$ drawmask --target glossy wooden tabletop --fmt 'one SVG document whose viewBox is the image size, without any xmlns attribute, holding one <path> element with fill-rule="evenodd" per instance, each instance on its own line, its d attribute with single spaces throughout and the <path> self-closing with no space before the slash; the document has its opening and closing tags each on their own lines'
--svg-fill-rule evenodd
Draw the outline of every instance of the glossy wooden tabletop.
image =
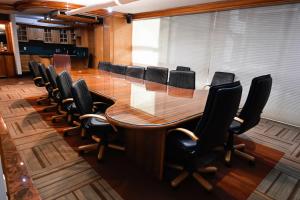
<svg viewBox="0 0 300 200">
<path fill-rule="evenodd" d="M 107 109 L 106 114 L 107 119 L 112 123 L 121 127 L 134 128 L 160 128 L 174 126 L 177 124 L 202 115 L 205 105 L 208 93 L 208 90 L 194 90 L 177 88 L 139 79 L 137 79 L 113 73 L 95 69 L 90 69 L 78 70 L 72 69 L 71 74 L 74 81 L 81 78 L 85 80 L 88 86 L 91 91 L 111 99 L 116 103 Z"/>
</svg>

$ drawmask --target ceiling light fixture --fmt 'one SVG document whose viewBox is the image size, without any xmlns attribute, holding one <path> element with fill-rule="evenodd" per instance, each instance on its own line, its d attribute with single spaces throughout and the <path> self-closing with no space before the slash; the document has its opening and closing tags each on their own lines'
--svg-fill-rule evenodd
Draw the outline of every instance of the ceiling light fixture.
<svg viewBox="0 0 300 200">
<path fill-rule="evenodd" d="M 112 13 L 113 12 L 113 8 L 111 7 L 107 7 L 109 8 L 106 8 L 109 13 Z"/>
</svg>

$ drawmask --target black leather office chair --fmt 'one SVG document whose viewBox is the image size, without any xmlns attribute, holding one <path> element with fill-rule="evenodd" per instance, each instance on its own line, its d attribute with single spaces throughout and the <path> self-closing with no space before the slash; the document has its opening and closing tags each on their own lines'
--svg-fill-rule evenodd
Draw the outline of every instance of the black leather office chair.
<svg viewBox="0 0 300 200">
<path fill-rule="evenodd" d="M 111 65 L 111 63 L 109 62 L 100 62 L 99 61 L 98 68 L 105 71 L 110 71 Z"/>
<path fill-rule="evenodd" d="M 37 87 L 45 87 L 45 85 L 40 73 L 38 67 L 39 64 L 35 61 L 29 61 L 28 63 L 29 69 L 33 79 L 34 83 Z M 48 99 L 48 96 L 42 96 L 44 97 L 40 97 L 37 101 L 36 100 L 37 104 L 41 104 L 41 102 Z"/>
<path fill-rule="evenodd" d="M 120 65 L 116 65 L 112 64 L 111 67 L 111 71 L 110 69 L 111 72 L 123 75 L 127 74 L 126 73 L 127 66 Z"/>
<path fill-rule="evenodd" d="M 190 71 L 191 70 L 190 67 L 181 66 L 177 66 L 176 70 L 179 71 Z"/>
<path fill-rule="evenodd" d="M 145 75 L 145 80 L 146 80 L 163 84 L 167 84 L 168 78 L 168 68 L 160 67 L 154 67 L 148 66 Z"/>
<path fill-rule="evenodd" d="M 145 69 L 144 67 L 134 66 L 129 66 L 131 67 L 127 67 L 126 74 L 126 76 L 134 77 L 135 78 L 144 79 Z"/>
<path fill-rule="evenodd" d="M 253 79 L 250 88 L 246 101 L 240 113 L 234 119 L 229 129 L 229 135 L 228 140 L 226 145 L 226 149 L 227 153 L 226 152 L 225 162 L 230 165 L 231 158 L 231 154 L 233 153 L 247 159 L 251 163 L 249 164 L 254 164 L 255 158 L 252 156 L 245 153 L 241 151 L 245 148 L 245 144 L 234 145 L 234 135 L 239 135 L 243 133 L 252 128 L 258 124 L 261 118 L 261 114 L 267 102 L 270 95 L 272 84 L 272 79 L 271 75 L 266 75 L 258 77 Z"/>
<path fill-rule="evenodd" d="M 118 149 L 119 150 L 123 150 L 125 148 L 114 145 L 108 145 L 108 139 L 109 141 L 108 135 L 116 130 L 107 120 L 103 113 L 103 111 L 99 111 L 95 109 L 94 104 L 92 97 L 84 80 L 80 79 L 73 84 L 72 91 L 72 95 L 77 108 L 80 114 L 80 120 L 82 131 L 82 136 L 89 136 L 93 139 L 99 143 L 96 144 L 81 146 L 78 149 L 82 152 L 94 149 L 98 146 L 98 160 L 102 160 L 105 147 L 109 146 L 109 147 Z"/>
<path fill-rule="evenodd" d="M 234 73 L 224 72 L 215 72 L 210 85 L 208 86 L 215 86 L 217 85 L 230 83 L 234 82 L 235 76 L 235 74 Z"/>
<path fill-rule="evenodd" d="M 64 129 L 64 136 L 66 136 L 72 131 L 80 128 L 80 124 L 76 121 L 79 116 L 79 114 L 73 99 L 71 90 L 72 88 L 72 84 L 73 82 L 71 77 L 67 71 L 63 71 L 56 77 L 57 86 L 59 90 L 61 98 L 61 107 L 64 112 L 62 116 L 61 114 L 61 117 L 65 117 L 70 125 L 74 125 L 76 126 L 70 128 Z M 52 121 L 55 122 L 55 120 Z"/>
<path fill-rule="evenodd" d="M 169 81 L 169 85 L 172 86 L 182 88 L 191 89 L 195 89 L 195 72 L 193 71 L 183 71 L 171 70 L 170 73 Z"/>
<path fill-rule="evenodd" d="M 46 73 L 50 84 L 52 88 L 52 93 L 51 97 L 52 97 L 55 103 L 57 103 L 57 112 L 59 115 L 52 116 L 52 121 L 55 121 L 53 120 L 60 117 L 64 114 L 63 113 L 61 109 L 61 97 L 58 87 L 57 89 L 57 84 L 56 79 L 58 75 L 57 74 L 55 69 L 56 68 L 51 65 L 49 65 L 46 69 Z"/>
<path fill-rule="evenodd" d="M 48 97 L 47 98 L 49 102 L 50 106 L 47 107 L 43 110 L 45 111 L 49 111 L 49 110 L 57 107 L 57 103 L 55 103 L 53 105 L 53 101 L 55 102 L 55 97 L 54 99 L 53 92 L 54 88 L 52 86 L 50 82 L 46 71 L 46 66 L 45 68 L 44 64 L 39 64 L 38 67 L 38 69 L 45 85 L 45 87 L 48 93 Z"/>
<path fill-rule="evenodd" d="M 45 86 L 43 80 L 39 71 L 38 66 L 39 64 L 35 61 L 29 61 L 28 64 L 30 72 L 32 76 L 34 82 L 37 87 L 43 87 Z"/>
<path fill-rule="evenodd" d="M 183 128 L 177 128 L 169 131 L 166 142 L 166 165 L 176 169 L 182 170 L 182 173 L 173 180 L 170 184 L 174 187 L 178 186 L 190 174 L 208 191 L 212 190 L 213 186 L 198 173 L 205 173 L 216 172 L 218 168 L 207 165 L 213 160 L 213 156 L 212 152 L 218 147 L 224 144 L 228 129 L 237 111 L 241 98 L 242 88 L 239 82 L 229 84 L 216 86 L 211 87 L 209 93 L 207 101 L 203 115 L 193 132 Z"/>
</svg>

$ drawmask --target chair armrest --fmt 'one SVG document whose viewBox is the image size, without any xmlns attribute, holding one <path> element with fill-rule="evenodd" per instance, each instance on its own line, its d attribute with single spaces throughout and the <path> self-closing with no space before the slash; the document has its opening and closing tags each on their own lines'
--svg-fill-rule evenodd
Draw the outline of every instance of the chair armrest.
<svg viewBox="0 0 300 200">
<path fill-rule="evenodd" d="M 86 114 L 79 117 L 80 121 L 81 120 L 88 118 L 96 118 L 102 120 L 104 122 L 108 122 L 106 118 L 103 116 L 96 114 Z"/>
<path fill-rule="evenodd" d="M 42 77 L 37 77 L 33 78 L 33 80 L 34 81 L 42 79 Z"/>
<path fill-rule="evenodd" d="M 244 120 L 238 117 L 234 117 L 234 120 L 240 123 L 244 123 Z"/>
<path fill-rule="evenodd" d="M 45 87 L 46 86 L 50 85 L 50 82 L 46 82 L 48 83 L 45 83 Z"/>
<path fill-rule="evenodd" d="M 212 86 L 210 85 L 207 85 L 203 86 L 203 90 L 204 89 L 208 88 L 206 87 L 210 88 Z"/>
<path fill-rule="evenodd" d="M 59 92 L 59 90 L 60 89 L 56 88 L 52 90 L 52 95 L 55 96 L 55 94 Z"/>
<path fill-rule="evenodd" d="M 62 100 L 62 102 L 63 104 L 68 103 L 70 103 L 74 101 L 73 98 L 69 98 Z"/>
<path fill-rule="evenodd" d="M 175 131 L 184 133 L 185 134 L 190 137 L 193 141 L 198 141 L 199 139 L 194 133 L 186 129 L 182 128 L 178 128 L 170 130 L 169 129 L 168 133 L 175 132 Z"/>
<path fill-rule="evenodd" d="M 93 102 L 93 105 L 102 105 L 100 104 L 105 105 L 109 105 L 107 103 L 101 102 Z"/>
</svg>

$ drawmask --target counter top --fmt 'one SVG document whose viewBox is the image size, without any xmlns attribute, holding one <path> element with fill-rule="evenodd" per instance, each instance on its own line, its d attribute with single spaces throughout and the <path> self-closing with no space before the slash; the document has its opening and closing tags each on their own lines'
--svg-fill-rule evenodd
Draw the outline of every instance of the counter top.
<svg viewBox="0 0 300 200">
<path fill-rule="evenodd" d="M 12 52 L 4 51 L 0 51 L 0 55 L 14 55 L 14 53 Z"/>
</svg>

